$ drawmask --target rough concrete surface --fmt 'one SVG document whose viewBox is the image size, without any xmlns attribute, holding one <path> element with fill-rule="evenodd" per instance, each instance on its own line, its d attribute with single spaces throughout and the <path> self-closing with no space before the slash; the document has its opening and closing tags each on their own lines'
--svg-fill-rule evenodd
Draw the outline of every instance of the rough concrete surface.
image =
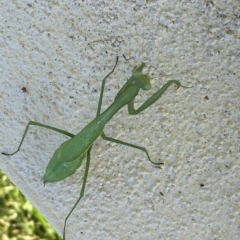
<svg viewBox="0 0 240 240">
<path fill-rule="evenodd" d="M 176 91 L 173 86 L 153 105 L 137 116 L 129 116 L 126 107 L 119 111 L 105 127 L 105 132 L 109 136 L 147 147 L 152 160 L 165 162 L 161 168 L 156 168 L 149 162 L 143 152 L 99 139 L 94 143 L 91 155 L 91 163 L 85 195 L 69 219 L 67 227 L 66 239 L 111 239 L 115 240 L 126 239 L 160 239 L 235 240 L 240 239 L 240 163 L 239 159 L 240 95 L 239 45 L 240 7 L 239 1 L 199 1 L 158 0 L 144 1 L 65 1 L 35 1 L 1 0 L 0 44 L 1 48 L 0 68 L 1 126 L 1 152 L 12 152 L 16 150 L 28 121 L 32 120 L 57 127 L 75 133 L 79 132 L 89 121 L 95 117 L 102 79 L 113 67 L 116 56 L 119 56 L 119 63 L 114 74 L 107 80 L 103 102 L 103 110 L 111 104 L 117 92 L 130 76 L 133 69 L 144 61 L 147 66 L 144 71 L 151 76 L 153 87 L 151 91 L 141 93 L 136 100 L 137 107 L 168 80 L 177 78 L 184 86 L 194 86 L 188 89 L 180 88 Z M 60 182 L 44 185 L 41 181 L 47 164 L 53 153 L 60 144 L 68 138 L 50 130 L 31 126 L 20 152 L 11 157 L 0 155 L 0 167 L 41 212 L 61 235 L 65 218 L 78 197 L 84 172 L 84 165 L 72 176 Z"/>
</svg>

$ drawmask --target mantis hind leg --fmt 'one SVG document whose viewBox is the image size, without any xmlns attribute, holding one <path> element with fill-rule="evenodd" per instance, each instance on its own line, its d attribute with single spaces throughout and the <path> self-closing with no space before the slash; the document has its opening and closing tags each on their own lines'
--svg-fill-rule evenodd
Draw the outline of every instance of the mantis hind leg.
<svg viewBox="0 0 240 240">
<path fill-rule="evenodd" d="M 65 219 L 64 223 L 63 234 L 63 240 L 65 240 L 66 226 L 67 221 L 71 214 L 74 210 L 78 204 L 81 199 L 84 195 L 85 188 L 88 175 L 89 168 L 90 164 L 90 153 L 92 146 L 88 149 L 87 154 L 87 158 L 85 170 L 84 175 L 81 191 L 79 197 L 69 213 Z"/>
<path fill-rule="evenodd" d="M 157 165 L 164 164 L 162 163 L 157 163 L 152 161 L 146 148 L 136 145 L 132 144 L 119 140 L 109 137 L 106 136 L 104 132 L 102 132 L 101 137 L 105 140 L 119 144 L 120 144 L 131 147 L 137 149 L 141 150 L 141 151 L 145 152 L 145 153 L 147 156 L 149 161 L 154 164 Z"/>
<path fill-rule="evenodd" d="M 19 151 L 24 140 L 24 138 L 25 138 L 30 125 L 33 125 L 49 129 L 60 133 L 68 136 L 72 138 L 75 135 L 73 134 L 68 132 L 51 126 L 47 125 L 32 121 L 29 121 L 29 123 L 27 125 L 22 138 L 20 143 L 16 151 L 10 154 L 5 153 L 1 153 L 8 156 L 13 155 Z"/>
</svg>

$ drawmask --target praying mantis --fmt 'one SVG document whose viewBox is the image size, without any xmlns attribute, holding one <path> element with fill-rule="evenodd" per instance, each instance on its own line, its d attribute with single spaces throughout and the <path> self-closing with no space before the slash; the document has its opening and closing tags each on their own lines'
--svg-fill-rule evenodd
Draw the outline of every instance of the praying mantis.
<svg viewBox="0 0 240 240">
<path fill-rule="evenodd" d="M 85 188 L 87 180 L 90 163 L 90 154 L 94 141 L 100 136 L 105 140 L 138 149 L 144 152 L 150 162 L 156 165 L 163 164 L 161 163 L 156 163 L 152 161 L 146 148 L 106 136 L 103 130 L 104 130 L 105 125 L 120 109 L 126 105 L 128 105 L 128 110 L 129 114 L 134 115 L 138 114 L 146 109 L 159 99 L 166 90 L 173 84 L 177 85 L 177 90 L 179 87 L 188 88 L 184 86 L 177 80 L 170 80 L 157 91 L 136 110 L 134 108 L 134 101 L 140 90 L 141 89 L 147 91 L 151 89 L 150 77 L 142 73 L 143 68 L 145 67 L 145 63 L 143 63 L 133 71 L 132 75 L 118 92 L 113 102 L 106 110 L 101 113 L 101 108 L 105 84 L 106 80 L 114 71 L 118 62 L 118 56 L 116 62 L 111 72 L 102 80 L 102 84 L 100 94 L 96 116 L 91 122 L 78 133 L 75 135 L 66 131 L 47 125 L 38 122 L 30 121 L 27 125 L 19 145 L 16 151 L 10 154 L 6 153 L 1 153 L 8 156 L 16 154 L 19 151 L 26 136 L 29 126 L 33 125 L 49 129 L 60 133 L 69 136 L 70 139 L 62 143 L 58 149 L 54 153 L 47 166 L 43 179 L 42 178 L 44 184 L 60 181 L 70 176 L 75 173 L 77 169 L 81 166 L 84 158 L 87 157 L 83 181 L 79 197 L 74 205 L 66 217 L 64 221 L 63 236 L 63 240 L 65 240 L 67 220 L 78 204 L 81 199 L 84 195 Z"/>
</svg>

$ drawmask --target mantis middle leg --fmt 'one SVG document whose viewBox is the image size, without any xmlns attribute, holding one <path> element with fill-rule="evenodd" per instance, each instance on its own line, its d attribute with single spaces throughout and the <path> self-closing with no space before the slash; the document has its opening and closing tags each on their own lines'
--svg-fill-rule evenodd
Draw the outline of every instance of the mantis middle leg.
<svg viewBox="0 0 240 240">
<path fill-rule="evenodd" d="M 64 223 L 63 236 L 63 240 L 65 240 L 66 226 L 67 221 L 71 214 L 74 210 L 84 195 L 85 188 L 88 175 L 89 168 L 90 164 L 90 154 L 92 147 L 92 146 L 88 149 L 87 154 L 86 168 L 85 169 L 83 181 L 81 191 L 79 197 L 69 213 L 65 219 Z M 118 58 L 117 56 L 115 65 L 113 69 L 102 81 L 102 83 L 100 95 L 97 112 L 96 116 L 97 118 L 100 114 L 102 102 L 104 89 L 106 80 L 114 71 L 116 66 L 118 62 Z"/>
<path fill-rule="evenodd" d="M 136 145 L 132 144 L 116 139 L 109 137 L 106 136 L 104 132 L 102 132 L 101 137 L 105 140 L 119 144 L 120 144 L 131 147 L 137 149 L 138 149 L 146 153 L 147 156 L 149 161 L 154 164 L 157 165 L 164 164 L 162 163 L 157 163 L 152 161 L 150 157 L 146 148 L 144 147 L 143 147 Z"/>
<path fill-rule="evenodd" d="M 113 69 L 102 81 L 102 83 L 100 95 L 98 106 L 96 117 L 98 117 L 100 114 L 102 102 L 104 89 L 106 80 L 114 71 L 118 62 L 118 57 L 116 57 L 116 62 Z"/>
</svg>

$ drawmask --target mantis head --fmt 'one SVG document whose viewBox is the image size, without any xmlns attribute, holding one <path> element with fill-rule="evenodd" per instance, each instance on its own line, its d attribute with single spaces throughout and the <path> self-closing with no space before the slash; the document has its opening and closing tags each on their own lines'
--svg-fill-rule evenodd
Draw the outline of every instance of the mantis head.
<svg viewBox="0 0 240 240">
<path fill-rule="evenodd" d="M 139 67 L 134 70 L 132 77 L 133 77 L 136 84 L 143 90 L 150 90 L 151 88 L 150 77 L 147 75 L 142 74 L 142 71 L 145 66 L 145 63 L 142 63 Z"/>
</svg>

